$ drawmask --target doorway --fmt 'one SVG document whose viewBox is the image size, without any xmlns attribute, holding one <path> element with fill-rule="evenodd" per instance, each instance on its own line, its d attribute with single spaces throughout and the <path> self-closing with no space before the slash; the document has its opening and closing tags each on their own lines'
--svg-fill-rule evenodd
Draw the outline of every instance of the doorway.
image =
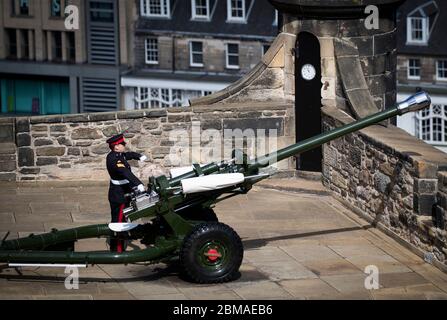
<svg viewBox="0 0 447 320">
<path fill-rule="evenodd" d="M 295 116 L 296 142 L 300 142 L 304 140 L 315 136 L 321 133 L 321 106 L 321 75 L 320 44 L 318 38 L 314 35 L 308 32 L 302 32 L 298 34 L 295 48 L 296 52 L 295 63 Z M 322 148 L 321 146 L 296 156 L 296 169 L 304 171 L 322 172 Z"/>
</svg>

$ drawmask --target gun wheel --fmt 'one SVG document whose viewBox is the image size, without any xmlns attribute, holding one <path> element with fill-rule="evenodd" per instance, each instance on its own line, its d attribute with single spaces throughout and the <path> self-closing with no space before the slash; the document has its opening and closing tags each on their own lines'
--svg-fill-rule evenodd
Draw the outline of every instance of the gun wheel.
<svg viewBox="0 0 447 320">
<path fill-rule="evenodd" d="M 180 262 L 186 277 L 196 283 L 220 283 L 230 281 L 234 279 L 238 273 L 243 257 L 243 247 L 241 239 L 235 231 L 230 227 L 222 223 L 214 222 L 199 224 L 185 238 L 182 245 L 180 253 Z"/>
</svg>

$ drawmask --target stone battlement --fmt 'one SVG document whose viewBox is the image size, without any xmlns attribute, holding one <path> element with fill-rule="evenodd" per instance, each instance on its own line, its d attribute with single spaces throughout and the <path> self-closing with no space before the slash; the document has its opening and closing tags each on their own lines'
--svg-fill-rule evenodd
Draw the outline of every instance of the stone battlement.
<svg viewBox="0 0 447 320">
<path fill-rule="evenodd" d="M 447 233 L 445 224 L 447 204 L 445 172 L 447 165 L 447 155 L 395 126 L 374 125 L 330 142 L 324 146 L 323 167 L 323 182 L 333 193 L 336 197 L 360 214 L 374 225 L 394 233 L 415 247 L 423 258 L 431 259 L 425 256 L 428 252 L 434 256 L 432 260 L 444 263 L 444 269 L 447 256 Z M 351 122 L 355 120 L 340 109 L 326 106 L 323 110 L 323 124 L 326 131 Z"/>
<path fill-rule="evenodd" d="M 0 178 L 4 181 L 88 180 L 108 180 L 104 156 L 110 151 L 106 139 L 127 129 L 125 136 L 130 149 L 148 155 L 148 161 L 142 164 L 134 163 L 135 171 L 140 178 L 145 180 L 150 176 L 165 173 L 173 166 L 169 157 L 176 142 L 172 134 L 175 129 L 190 136 L 192 128 L 199 128 L 201 135 L 206 130 L 213 129 L 222 133 L 222 142 L 224 129 L 245 129 L 275 130 L 280 146 L 294 142 L 290 118 L 294 106 L 286 104 L 224 104 L 211 107 L 203 106 L 157 110 L 151 110 L 58 116 L 23 117 L 14 119 L 14 130 L 16 134 L 16 149 L 12 147 L 10 154 L 0 164 Z M 193 154 L 191 158 L 198 162 L 208 162 L 207 154 L 213 147 L 207 145 L 208 141 L 204 137 L 200 143 L 199 154 Z"/>
</svg>

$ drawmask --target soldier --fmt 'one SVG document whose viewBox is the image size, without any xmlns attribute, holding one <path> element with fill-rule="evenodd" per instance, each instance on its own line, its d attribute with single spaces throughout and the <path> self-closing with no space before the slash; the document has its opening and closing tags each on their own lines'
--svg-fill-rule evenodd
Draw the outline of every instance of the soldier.
<svg viewBox="0 0 447 320">
<path fill-rule="evenodd" d="M 138 191 L 144 192 L 145 188 L 143 184 L 132 172 L 127 160 L 138 160 L 142 161 L 146 160 L 146 156 L 133 152 L 125 152 L 125 143 L 123 134 L 119 134 L 114 136 L 107 140 L 111 151 L 107 156 L 107 169 L 110 176 L 110 181 L 108 197 L 111 209 L 111 222 L 116 223 L 125 222 L 124 217 L 123 210 L 126 204 L 125 194 L 131 192 L 133 188 L 137 187 Z M 123 252 L 124 241 L 117 239 L 111 239 L 110 244 L 110 251 Z"/>
</svg>

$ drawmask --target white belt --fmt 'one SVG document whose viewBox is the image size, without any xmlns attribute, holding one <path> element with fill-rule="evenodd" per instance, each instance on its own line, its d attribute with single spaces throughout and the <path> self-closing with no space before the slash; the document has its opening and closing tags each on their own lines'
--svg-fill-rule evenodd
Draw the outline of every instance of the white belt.
<svg viewBox="0 0 447 320">
<path fill-rule="evenodd" d="M 126 179 L 122 180 L 114 180 L 112 179 L 110 180 L 112 184 L 117 185 L 124 185 L 129 183 L 130 182 Z"/>
</svg>

